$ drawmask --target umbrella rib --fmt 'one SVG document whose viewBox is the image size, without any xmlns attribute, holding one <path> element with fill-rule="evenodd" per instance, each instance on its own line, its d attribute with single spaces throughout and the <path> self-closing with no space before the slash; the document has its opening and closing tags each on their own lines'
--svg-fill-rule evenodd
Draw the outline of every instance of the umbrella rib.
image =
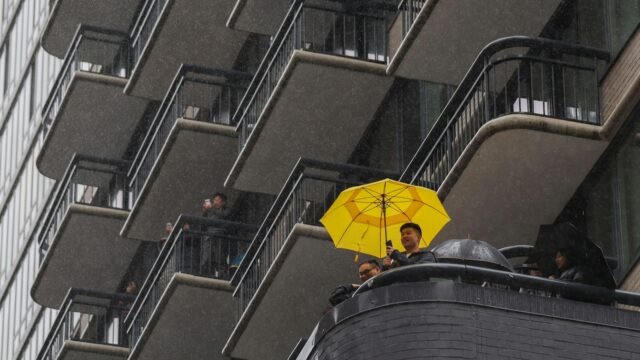
<svg viewBox="0 0 640 360">
<path fill-rule="evenodd" d="M 400 213 L 400 214 L 405 216 L 410 223 L 412 221 L 410 217 L 402 210 L 398 207 L 394 205 L 396 204 L 390 203 L 390 207 L 392 207 Z"/>
<path fill-rule="evenodd" d="M 366 207 L 366 208 L 362 210 L 355 216 L 354 216 L 352 220 L 344 231 L 340 238 L 335 244 L 336 247 L 339 247 L 338 246 L 344 237 L 344 236 L 351 226 L 359 216 L 363 214 L 364 212 L 369 210 L 369 207 Z"/>
</svg>

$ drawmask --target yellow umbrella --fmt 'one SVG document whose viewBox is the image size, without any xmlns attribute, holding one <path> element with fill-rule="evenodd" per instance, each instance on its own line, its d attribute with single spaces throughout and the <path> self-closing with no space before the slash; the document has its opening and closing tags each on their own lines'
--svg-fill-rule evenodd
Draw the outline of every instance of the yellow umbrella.
<svg viewBox="0 0 640 360">
<path fill-rule="evenodd" d="M 356 252 L 375 256 L 380 258 L 386 256 L 386 240 L 392 240 L 394 249 L 403 249 L 399 230 L 402 224 L 409 222 L 417 223 L 422 229 L 422 238 L 420 242 L 420 247 L 427 247 L 431 241 L 450 219 L 436 193 L 429 189 L 399 182 L 388 179 L 343 190 L 320 221 L 328 231 L 336 247 L 352 250 Z"/>
</svg>

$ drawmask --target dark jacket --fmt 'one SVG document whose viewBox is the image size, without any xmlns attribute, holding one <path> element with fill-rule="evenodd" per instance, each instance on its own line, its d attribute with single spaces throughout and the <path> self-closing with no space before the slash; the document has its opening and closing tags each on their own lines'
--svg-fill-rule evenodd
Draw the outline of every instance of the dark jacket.
<svg viewBox="0 0 640 360">
<path fill-rule="evenodd" d="M 574 282 L 590 284 L 592 281 L 592 277 L 589 271 L 583 266 L 575 266 L 561 272 L 557 278 L 559 280 Z"/>
<path fill-rule="evenodd" d="M 333 290 L 329 299 L 329 301 L 332 306 L 336 306 L 342 302 L 347 300 L 352 297 L 353 294 L 358 288 L 351 284 L 342 285 Z"/>
<path fill-rule="evenodd" d="M 407 256 L 406 254 L 395 250 L 391 253 L 390 258 L 395 261 L 398 265 L 396 266 L 403 266 L 416 264 L 427 263 L 433 263 L 437 262 L 434 254 L 430 251 L 425 249 L 421 249 L 418 253 L 412 253 Z"/>
</svg>

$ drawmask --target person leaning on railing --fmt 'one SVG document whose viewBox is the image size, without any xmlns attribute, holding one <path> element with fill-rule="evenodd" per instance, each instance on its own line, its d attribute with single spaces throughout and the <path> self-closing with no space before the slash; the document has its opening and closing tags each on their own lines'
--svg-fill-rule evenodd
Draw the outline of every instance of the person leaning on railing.
<svg viewBox="0 0 640 360">
<path fill-rule="evenodd" d="M 385 270 L 397 267 L 415 264 L 426 263 L 433 263 L 437 262 L 436 258 L 432 252 L 428 250 L 419 248 L 420 240 L 422 236 L 422 231 L 420 225 L 413 223 L 405 223 L 400 227 L 401 239 L 405 252 L 403 253 L 393 248 L 393 246 L 389 244 L 387 247 L 387 257 L 384 258 L 383 263 L 383 269 Z"/>
<path fill-rule="evenodd" d="M 329 301 L 332 306 L 335 306 L 352 297 L 353 293 L 359 288 L 360 284 L 345 284 L 337 287 L 331 294 Z M 377 260 L 373 259 L 367 260 L 360 263 L 358 267 L 359 276 L 361 284 L 377 275 L 381 272 L 381 267 Z"/>
<path fill-rule="evenodd" d="M 227 198 L 225 194 L 221 193 L 215 193 L 212 198 L 212 201 L 206 198 L 202 206 L 202 216 L 210 219 L 219 220 L 229 220 L 231 216 L 231 211 L 227 206 Z M 214 248 L 213 243 L 216 239 L 211 236 L 205 236 L 202 241 L 202 253 L 200 257 L 200 268 L 203 273 L 213 275 L 217 277 L 219 274 L 218 263 L 214 260 L 216 255 L 212 252 Z M 215 226 L 205 226 L 204 230 L 210 235 L 225 235 L 225 229 Z"/>
</svg>

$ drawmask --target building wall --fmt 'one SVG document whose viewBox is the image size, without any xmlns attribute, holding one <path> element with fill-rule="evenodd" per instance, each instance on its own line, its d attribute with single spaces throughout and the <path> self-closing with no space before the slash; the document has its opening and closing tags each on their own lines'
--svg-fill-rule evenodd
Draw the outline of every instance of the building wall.
<svg viewBox="0 0 640 360">
<path fill-rule="evenodd" d="M 39 131 L 42 120 L 41 111 L 60 67 L 62 61 L 49 55 L 39 46 L 40 34 L 46 23 L 49 10 L 49 0 L 3 0 L 0 4 L 0 110 L 0 359 L 34 359 L 41 346 L 55 316 L 55 311 L 41 309 L 31 298 L 29 292 L 39 264 L 39 256 L 37 238 L 38 221 L 55 182 L 38 173 L 35 163 L 42 141 Z"/>
</svg>

